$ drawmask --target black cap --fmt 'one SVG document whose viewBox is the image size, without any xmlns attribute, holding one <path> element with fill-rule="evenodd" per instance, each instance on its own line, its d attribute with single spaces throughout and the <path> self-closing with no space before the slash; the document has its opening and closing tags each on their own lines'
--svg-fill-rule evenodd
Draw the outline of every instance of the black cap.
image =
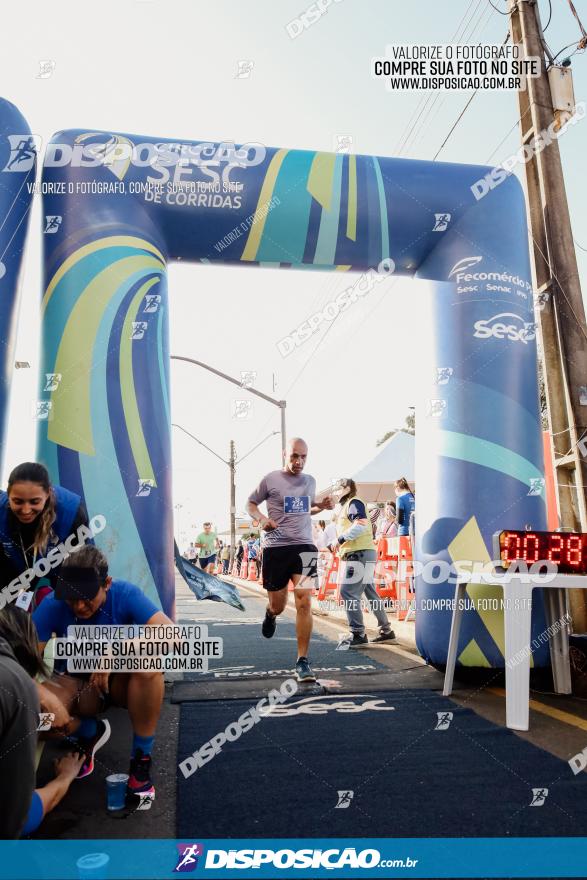
<svg viewBox="0 0 587 880">
<path fill-rule="evenodd" d="M 101 587 L 99 576 L 93 568 L 85 568 L 68 566 L 62 568 L 52 576 L 52 580 L 55 598 L 59 600 L 93 600 Z"/>
</svg>

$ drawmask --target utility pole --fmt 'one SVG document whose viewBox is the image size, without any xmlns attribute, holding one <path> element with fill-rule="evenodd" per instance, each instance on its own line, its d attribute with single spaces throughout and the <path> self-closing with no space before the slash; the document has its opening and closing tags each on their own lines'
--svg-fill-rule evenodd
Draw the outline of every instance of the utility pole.
<svg viewBox="0 0 587 880">
<path fill-rule="evenodd" d="M 587 384 L 587 328 L 558 143 L 555 137 L 542 151 L 535 151 L 525 166 L 534 276 L 533 281 L 539 304 L 535 315 L 541 334 L 549 425 L 554 451 L 554 466 L 561 528 L 587 532 L 587 505 L 586 498 L 587 476 L 587 445 L 582 442 L 587 435 L 587 400 L 583 389 Z M 522 146 L 530 145 L 533 138 L 548 130 L 555 120 L 555 110 L 544 57 L 546 52 L 536 0 L 509 0 L 511 43 L 523 46 L 523 57 L 538 56 L 541 60 L 541 76 L 528 79 L 526 89 L 518 92 Z M 587 631 L 587 614 L 583 592 L 570 590 L 570 599 L 574 632 Z"/>
<path fill-rule="evenodd" d="M 232 567 L 235 553 L 236 535 L 236 525 L 235 521 L 236 517 L 235 484 L 236 453 L 234 440 L 230 440 L 230 447 L 229 463 L 230 475 L 230 531 L 231 535 L 229 571 L 232 572 Z"/>
<path fill-rule="evenodd" d="M 285 413 L 287 404 L 285 400 L 277 400 L 247 384 L 243 384 L 243 381 L 235 378 L 203 362 L 183 356 L 171 355 L 169 359 L 183 361 L 201 367 L 246 391 L 280 408 L 280 420 L 282 451 L 282 464 L 286 449 L 286 424 Z"/>
<path fill-rule="evenodd" d="M 230 567 L 232 568 L 235 550 L 236 538 L 236 500 L 235 478 L 237 461 L 235 444 L 233 440 L 230 441 L 229 456 L 229 460 L 224 460 L 221 456 L 190 432 L 177 423 L 172 423 L 172 427 L 176 427 L 229 467 L 230 475 L 230 524 L 231 544 Z M 279 433 L 278 431 L 273 431 L 260 441 L 239 460 L 239 464 L 243 461 L 265 442 L 271 437 Z M 182 504 L 176 504 L 175 507 L 178 512 L 178 517 Z"/>
</svg>

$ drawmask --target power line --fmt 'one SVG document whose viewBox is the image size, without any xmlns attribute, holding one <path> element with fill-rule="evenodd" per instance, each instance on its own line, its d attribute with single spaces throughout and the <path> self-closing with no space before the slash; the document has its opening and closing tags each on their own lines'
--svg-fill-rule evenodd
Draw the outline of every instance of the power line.
<svg viewBox="0 0 587 880">
<path fill-rule="evenodd" d="M 473 35 L 482 23 L 486 8 L 482 5 L 484 0 L 477 0 L 476 4 L 470 17 L 469 12 L 476 0 L 471 0 L 455 32 L 451 38 L 450 42 L 464 38 L 466 31 L 470 29 L 467 39 L 471 39 Z M 338 314 L 327 329 L 320 337 L 317 344 L 308 357 L 289 386 L 285 394 L 286 397 L 290 394 L 294 386 L 305 371 L 310 362 L 321 346 L 332 328 L 334 326 L 339 315 Z M 407 136 L 402 137 L 402 142 L 405 147 L 412 131 L 419 121 L 425 122 L 425 118 L 418 117 L 407 133 Z M 427 103 L 433 98 L 433 105 L 438 99 L 438 93 L 435 95 L 431 95 L 426 98 L 422 110 L 423 111 Z M 481 11 L 479 16 L 475 22 L 475 17 L 481 7 Z M 491 11 L 489 17 L 484 23 L 485 26 L 491 16 Z M 419 106 L 423 103 L 421 99 Z"/>
<path fill-rule="evenodd" d="M 517 118 L 513 125 L 499 143 L 489 156 L 485 161 L 485 164 L 489 164 L 489 163 L 497 151 L 507 139 L 511 133 L 515 130 L 525 117 L 531 108 L 529 106 L 522 116 Z"/>
<path fill-rule="evenodd" d="M 542 30 L 543 30 L 543 34 L 551 23 L 552 15 L 552 0 L 548 0 L 549 4 L 549 16 L 548 21 Z"/>
<path fill-rule="evenodd" d="M 554 56 L 553 61 L 557 58 L 564 52 L 568 49 L 574 46 L 576 47 L 576 51 L 582 51 L 581 45 L 574 42 L 569 44 L 564 47 Z"/>
<path fill-rule="evenodd" d="M 463 116 L 477 94 L 479 90 L 475 90 L 475 91 L 468 101 L 456 120 L 442 144 L 434 156 L 432 161 L 435 161 L 442 150 L 450 138 L 452 134 L 458 125 Z"/>
<path fill-rule="evenodd" d="M 572 0 L 567 0 L 569 6 L 572 13 L 576 19 L 580 29 L 582 36 L 583 49 L 587 44 L 587 33 L 580 19 Z"/>
<path fill-rule="evenodd" d="M 488 1 L 490 5 L 495 11 L 504 16 L 509 17 L 509 12 L 500 10 L 492 1 L 493 0 L 488 0 Z"/>
<path fill-rule="evenodd" d="M 557 287 L 565 301 L 577 326 L 587 341 L 587 334 L 570 301 L 556 273 L 553 268 L 548 256 L 544 254 L 533 234 L 531 228 L 527 228 L 532 238 L 534 245 L 541 255 L 551 274 L 551 277 L 557 282 Z"/>
<path fill-rule="evenodd" d="M 436 153 L 432 161 L 435 161 L 446 144 L 454 131 L 463 117 L 466 111 L 479 91 L 480 90 L 476 89 L 466 104 L 448 133 L 445 139 Z M 506 45 L 510 38 L 509 32 L 501 45 Z"/>
<path fill-rule="evenodd" d="M 398 145 L 394 151 L 395 155 L 401 155 L 401 152 L 408 148 L 408 142 L 414 128 L 426 118 L 423 114 L 428 104 L 432 103 L 428 111 L 428 114 L 440 96 L 437 94 L 431 93 L 420 98 L 402 136 Z M 457 42 L 463 38 L 466 30 L 472 23 L 479 9 L 481 8 L 481 13 L 477 22 L 473 27 L 473 32 L 477 28 L 484 13 L 483 0 L 477 0 L 476 4 L 469 18 L 469 12 L 476 0 L 471 0 L 455 31 L 449 41 L 449 43 L 453 43 Z"/>
<path fill-rule="evenodd" d="M 420 140 L 422 135 L 426 129 L 426 124 L 431 121 L 431 113 L 436 104 L 436 114 L 447 100 L 447 93 L 440 92 L 436 92 L 433 97 L 432 102 L 425 115 L 419 120 L 419 129 L 414 135 L 410 148 L 411 148 Z M 471 32 L 466 35 L 464 31 L 459 38 L 464 41 L 471 40 L 480 26 L 481 28 L 477 36 L 480 36 L 491 19 L 492 15 L 491 8 L 482 6 L 480 16 L 473 26 Z M 488 14 L 484 22 L 483 17 L 487 8 Z M 406 149 L 408 145 L 406 142 Z"/>
</svg>

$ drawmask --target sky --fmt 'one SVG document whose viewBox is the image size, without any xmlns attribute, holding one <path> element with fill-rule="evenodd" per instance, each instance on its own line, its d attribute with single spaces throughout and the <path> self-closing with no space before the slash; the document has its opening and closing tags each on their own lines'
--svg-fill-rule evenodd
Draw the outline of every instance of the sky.
<svg viewBox="0 0 587 880">
<path fill-rule="evenodd" d="M 79 3 L 62 0 L 58 5 L 38 3 L 28 9 L 25 28 L 20 8 L 4 11 L 0 42 L 0 71 L 4 97 L 16 104 L 45 144 L 61 128 L 84 128 L 192 140 L 259 142 L 265 145 L 331 151 L 347 136 L 355 153 L 433 160 L 471 94 L 390 93 L 370 75 L 371 58 L 384 55 L 387 43 L 503 42 L 508 20 L 484 0 L 337 0 L 314 24 L 292 40 L 285 26 L 310 6 L 303 0 L 215 0 L 108 0 L 81 13 Z M 169 266 L 171 354 L 196 358 L 240 379 L 242 372 L 255 372 L 255 388 L 287 403 L 287 434 L 304 436 L 309 446 L 307 469 L 321 487 L 356 471 L 376 454 L 376 442 L 390 429 L 401 427 L 413 401 L 417 369 L 419 282 L 394 278 L 385 282 L 285 358 L 277 345 L 292 329 L 335 297 L 350 281 L 339 274 L 181 264 Z M 171 367 L 172 419 L 214 451 L 214 455 L 178 429 L 172 428 L 176 534 L 184 545 L 208 518 L 221 530 L 229 523 L 229 469 L 217 456 L 227 460 L 231 439 L 243 464 L 237 465 L 237 512 L 243 511 L 247 496 L 265 472 L 281 466 L 279 409 L 255 397 L 244 419 L 235 417 L 236 402 L 251 397 L 201 368 L 175 361 Z M 41 203 L 35 196 L 23 273 L 15 361 L 29 361 L 31 369 L 15 369 L 1 484 L 16 463 L 35 457 L 35 424 L 32 413 L 39 363 L 41 279 Z M 478 93 L 439 154 L 438 161 L 498 164 L 519 148 L 515 92 Z M 587 264 L 587 210 L 584 158 L 587 152 L 587 123 L 583 119 L 559 140 L 583 289 Z M 581 36 L 566 0 L 552 0 L 552 18 L 545 35 L 553 54 Z M 587 52 L 572 57 L 576 101 L 587 101 Z M 362 417 L 350 436 L 342 403 L 352 399 Z M 53 75 L 40 79 L 41 61 L 54 61 Z M 549 17 L 548 0 L 539 0 L 544 25 Z M 411 364 L 410 375 L 397 366 Z M 503 11 L 504 0 L 493 1 Z"/>
</svg>

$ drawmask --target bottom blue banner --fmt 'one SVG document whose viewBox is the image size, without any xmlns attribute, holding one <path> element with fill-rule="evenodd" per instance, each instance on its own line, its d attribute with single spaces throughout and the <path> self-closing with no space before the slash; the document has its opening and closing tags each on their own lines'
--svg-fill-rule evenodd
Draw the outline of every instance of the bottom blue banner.
<svg viewBox="0 0 587 880">
<path fill-rule="evenodd" d="M 399 877 L 426 878 L 463 878 L 584 877 L 587 860 L 587 838 L 540 838 L 344 839 L 300 839 L 136 840 L 0 841 L 0 877 L 4 880 L 158 880 L 183 874 L 222 878 L 328 877 L 332 879 L 352 877 L 394 878 Z"/>
</svg>

